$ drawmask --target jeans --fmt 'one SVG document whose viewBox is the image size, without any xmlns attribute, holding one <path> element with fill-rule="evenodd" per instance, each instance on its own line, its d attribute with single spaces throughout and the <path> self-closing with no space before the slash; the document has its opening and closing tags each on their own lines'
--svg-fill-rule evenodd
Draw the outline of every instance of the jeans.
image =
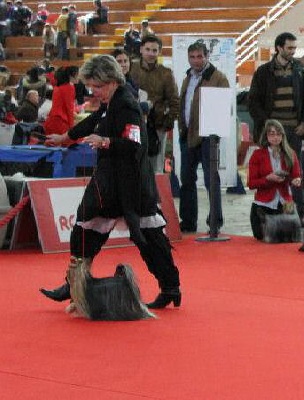
<svg viewBox="0 0 304 400">
<path fill-rule="evenodd" d="M 187 144 L 187 140 L 182 139 L 180 142 L 181 156 L 181 178 L 180 199 L 179 214 L 182 221 L 181 223 L 184 228 L 191 230 L 196 230 L 197 228 L 198 213 L 197 180 L 197 169 L 200 162 L 202 165 L 204 177 L 204 182 L 210 198 L 210 137 L 202 138 L 202 144 L 194 148 L 189 148 Z M 215 188 L 214 202 L 217 224 L 218 228 L 222 226 L 223 222 L 221 198 L 220 177 L 217 171 L 216 175 Z M 209 224 L 210 210 L 210 200 L 209 203 L 209 214 L 207 218 L 207 224 Z"/>
<path fill-rule="evenodd" d="M 62 60 L 66 60 L 68 59 L 67 40 L 67 34 L 68 33 L 59 31 L 57 35 L 57 52 L 58 50 L 57 58 Z"/>
</svg>

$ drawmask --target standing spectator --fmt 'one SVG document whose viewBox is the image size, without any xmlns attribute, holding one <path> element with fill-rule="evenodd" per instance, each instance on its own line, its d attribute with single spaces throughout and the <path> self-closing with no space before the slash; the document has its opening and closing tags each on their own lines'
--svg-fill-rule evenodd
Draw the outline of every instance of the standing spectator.
<svg viewBox="0 0 304 400">
<path fill-rule="evenodd" d="M 24 35 L 29 35 L 29 27 L 31 19 L 32 13 L 31 9 L 27 6 L 23 5 L 22 0 L 16 0 L 14 8 L 11 17 L 12 21 L 11 22 L 11 32 L 13 36 Z"/>
<path fill-rule="evenodd" d="M 6 3 L 2 0 L 0 3 L 0 42 L 3 46 L 5 43 L 5 38 L 7 34 L 6 30 L 7 22 L 7 7 Z"/>
<path fill-rule="evenodd" d="M 55 134 L 64 134 L 71 128 L 74 126 L 75 108 L 75 89 L 74 85 L 78 80 L 78 67 L 74 66 L 67 67 L 61 67 L 55 72 L 56 85 L 53 90 L 52 103 L 52 108 L 44 124 L 44 127 L 46 135 Z M 70 142 L 65 144 L 70 144 Z"/>
<path fill-rule="evenodd" d="M 13 14 L 14 10 L 14 6 L 13 1 L 9 0 L 6 3 L 6 23 L 5 36 L 11 36 L 12 34 L 12 27 L 11 29 Z"/>
<path fill-rule="evenodd" d="M 56 22 L 55 21 L 55 25 L 57 28 L 57 58 L 63 60 L 69 59 L 68 58 L 67 42 L 68 38 L 68 30 L 67 25 L 69 9 L 65 6 L 63 6 L 60 14 Z"/>
<path fill-rule="evenodd" d="M 225 75 L 209 62 L 208 57 L 208 51 L 206 45 L 199 40 L 188 47 L 188 60 L 190 67 L 182 84 L 181 94 L 179 126 L 180 136 L 181 160 L 181 181 L 179 214 L 181 219 L 180 226 L 182 232 L 197 232 L 198 209 L 197 186 L 197 169 L 199 164 L 202 164 L 206 189 L 210 191 L 210 137 L 199 137 L 199 95 L 201 87 L 229 87 L 229 83 Z M 215 185 L 215 207 L 218 231 L 223 224 L 223 220 L 221 199 L 220 180 L 219 174 L 217 173 Z M 207 219 L 208 226 L 210 221 L 210 212 Z"/>
<path fill-rule="evenodd" d="M 150 22 L 146 19 L 144 20 L 142 20 L 141 24 L 140 37 L 141 41 L 146 35 L 153 35 L 154 33 L 154 31 L 150 28 L 149 23 Z"/>
<path fill-rule="evenodd" d="M 131 62 L 131 58 L 129 54 L 125 50 L 121 49 L 115 49 L 112 55 L 113 55 L 116 60 L 119 64 L 125 77 L 126 85 L 129 89 L 135 98 L 140 102 L 140 106 L 145 116 L 149 113 L 151 102 L 148 101 L 148 96 L 146 92 L 142 90 L 137 86 L 133 80 L 130 75 Z"/>
<path fill-rule="evenodd" d="M 250 159 L 249 164 L 248 185 L 250 189 L 256 190 L 254 200 L 252 204 L 250 217 L 253 234 L 256 239 L 262 240 L 264 236 L 263 229 L 265 214 L 282 214 L 283 210 L 284 204 L 292 201 L 290 185 L 298 187 L 301 185 L 301 174 L 299 162 L 295 153 L 289 145 L 282 124 L 276 120 L 267 120 L 260 139 L 261 148 L 254 151 Z"/>
<path fill-rule="evenodd" d="M 77 16 L 76 7 L 74 4 L 70 4 L 68 8 L 69 9 L 67 25 L 68 34 L 70 41 L 70 48 L 76 48 L 77 46 Z"/>
<path fill-rule="evenodd" d="M 272 60 L 260 66 L 254 74 L 249 93 L 249 111 L 254 121 L 254 127 L 253 140 L 258 143 L 266 120 L 270 118 L 278 120 L 283 125 L 287 138 L 289 144 L 296 153 L 301 165 L 302 155 L 302 141 L 304 133 L 304 88 L 303 68 L 300 63 L 294 57 L 296 49 L 296 38 L 292 33 L 284 32 L 277 36 L 274 43 L 275 53 Z M 303 188 L 292 186 L 292 192 L 302 224 L 304 223 L 304 203 Z"/>
<path fill-rule="evenodd" d="M 2 61 L 6 59 L 6 55 L 5 50 L 2 43 L 1 42 L 0 40 L 0 61 Z"/>
<path fill-rule="evenodd" d="M 152 102 L 154 115 L 154 122 L 160 142 L 160 150 L 158 155 L 151 157 L 153 168 L 156 173 L 163 173 L 166 147 L 167 132 L 172 130 L 174 126 L 174 120 L 178 118 L 179 100 L 177 86 L 172 72 L 170 69 L 158 63 L 157 59 L 162 49 L 162 42 L 158 37 L 153 35 L 149 36 L 147 34 L 141 43 L 141 58 L 137 62 L 133 62 L 130 73 L 132 78 L 139 87 L 141 89 L 147 92 L 149 100 Z"/>
<path fill-rule="evenodd" d="M 140 55 L 140 46 L 141 44 L 140 33 L 135 27 L 133 22 L 131 22 L 128 29 L 124 32 L 124 50 L 133 57 L 139 57 Z"/>
<path fill-rule="evenodd" d="M 126 81 L 126 86 L 128 87 L 135 98 L 138 99 L 138 94 L 139 88 L 135 83 L 131 77 L 130 75 L 130 71 L 131 61 L 130 56 L 125 50 L 119 49 L 115 49 L 112 55 L 116 60 L 120 66 L 125 77 Z"/>
<path fill-rule="evenodd" d="M 42 35 L 43 45 L 44 57 L 51 59 L 53 59 L 55 54 L 56 34 L 56 33 L 53 27 L 48 23 L 46 23 L 44 27 Z"/>
<path fill-rule="evenodd" d="M 42 4 L 38 4 L 38 10 L 31 24 L 31 30 L 34 36 L 41 36 L 43 32 L 44 27 L 49 14 L 45 3 L 40 3 Z"/>
<path fill-rule="evenodd" d="M 87 21 L 87 33 L 90 34 L 94 34 L 96 33 L 95 26 L 97 25 L 104 24 L 108 23 L 108 7 L 105 5 L 99 0 L 94 0 L 93 4 L 95 9 L 94 13 L 90 15 Z"/>
</svg>

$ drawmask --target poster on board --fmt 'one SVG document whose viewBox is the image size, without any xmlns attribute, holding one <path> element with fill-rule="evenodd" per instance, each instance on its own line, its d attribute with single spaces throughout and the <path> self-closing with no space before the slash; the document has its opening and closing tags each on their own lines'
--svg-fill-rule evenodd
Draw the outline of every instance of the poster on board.
<svg viewBox="0 0 304 400">
<path fill-rule="evenodd" d="M 229 133 L 226 138 L 222 138 L 220 144 L 220 156 L 219 171 L 221 178 L 221 183 L 223 187 L 236 186 L 237 173 L 236 124 L 236 74 L 235 51 L 235 41 L 233 38 L 211 37 L 205 37 L 202 35 L 175 35 L 172 40 L 172 66 L 174 74 L 179 90 L 186 75 L 186 72 L 189 68 L 187 48 L 191 44 L 198 40 L 204 41 L 209 51 L 209 60 L 215 67 L 223 72 L 227 77 L 232 93 L 232 108 L 230 122 L 228 127 Z M 178 139 L 178 130 L 176 124 L 175 128 L 174 141 L 173 145 L 176 169 L 177 174 L 179 174 L 180 168 L 180 151 Z M 198 169 L 198 185 L 201 186 L 203 181 L 202 169 Z M 221 115 L 217 115 L 219 119 Z M 216 113 L 216 109 L 213 111 Z"/>
</svg>

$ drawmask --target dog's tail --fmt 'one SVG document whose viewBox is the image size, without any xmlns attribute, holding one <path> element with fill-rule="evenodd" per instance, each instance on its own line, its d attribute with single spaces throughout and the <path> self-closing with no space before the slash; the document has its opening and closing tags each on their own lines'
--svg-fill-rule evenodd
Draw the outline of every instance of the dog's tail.
<svg viewBox="0 0 304 400">
<path fill-rule="evenodd" d="M 135 315 L 138 314 L 142 314 L 139 318 L 154 318 L 156 317 L 141 300 L 141 296 L 140 291 L 135 274 L 134 273 L 132 267 L 126 264 L 118 264 L 116 268 L 115 275 L 113 276 L 119 276 L 124 278 L 128 286 L 130 292 L 130 296 L 134 299 L 130 304 L 133 309 Z"/>
</svg>

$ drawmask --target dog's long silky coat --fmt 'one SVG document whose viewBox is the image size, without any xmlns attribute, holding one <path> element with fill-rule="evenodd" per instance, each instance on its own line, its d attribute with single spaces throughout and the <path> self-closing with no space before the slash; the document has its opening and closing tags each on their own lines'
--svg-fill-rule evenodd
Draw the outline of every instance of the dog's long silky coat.
<svg viewBox="0 0 304 400">
<path fill-rule="evenodd" d="M 76 312 L 77 314 L 93 320 L 137 320 L 142 319 L 153 318 L 156 316 L 149 311 L 147 307 L 141 300 L 140 291 L 135 278 L 132 268 L 128 265 L 120 264 L 117 266 L 114 276 L 101 278 L 96 278 L 92 276 L 87 267 L 85 260 L 80 258 L 71 263 L 68 272 L 68 278 L 70 285 L 70 290 L 72 301 L 68 312 Z"/>
</svg>

